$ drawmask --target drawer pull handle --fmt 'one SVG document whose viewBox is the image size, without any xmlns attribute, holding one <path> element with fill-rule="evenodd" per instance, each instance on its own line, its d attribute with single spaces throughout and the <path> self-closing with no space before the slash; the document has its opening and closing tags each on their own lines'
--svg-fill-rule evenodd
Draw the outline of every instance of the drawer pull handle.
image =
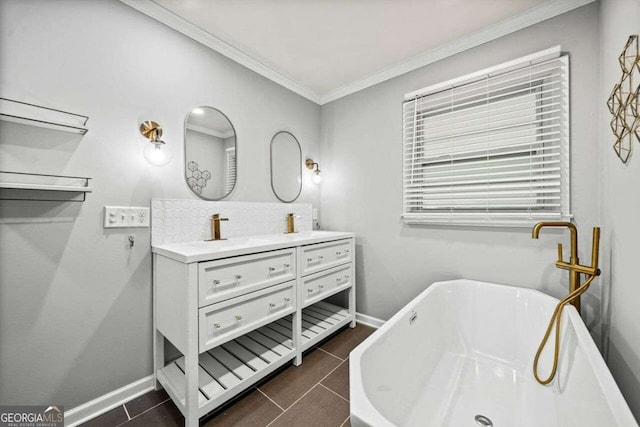
<svg viewBox="0 0 640 427">
<path fill-rule="evenodd" d="M 350 250 L 346 249 L 343 251 L 337 251 L 336 254 L 337 257 L 348 256 L 348 255 L 350 252 Z"/>
<path fill-rule="evenodd" d="M 323 256 L 318 256 L 316 260 L 315 260 L 312 258 L 307 258 L 307 261 L 309 264 L 314 263 L 321 263 L 323 259 Z"/>
<path fill-rule="evenodd" d="M 344 283 L 348 282 L 348 281 L 350 277 L 349 275 L 345 275 L 344 278 L 336 278 L 336 281 L 339 285 Z"/>
<path fill-rule="evenodd" d="M 324 285 L 319 285 L 319 289 L 323 289 L 324 287 Z"/>
<path fill-rule="evenodd" d="M 290 266 L 291 265 L 286 263 L 282 266 L 284 267 L 280 270 L 276 270 L 276 267 L 269 267 L 269 270 L 270 274 L 284 274 L 288 272 Z"/>
<path fill-rule="evenodd" d="M 220 285 L 220 280 L 213 280 L 213 285 L 214 287 L 219 285 L 222 287 L 232 286 L 237 284 L 240 280 L 243 277 L 240 275 L 235 275 L 235 280 L 224 284 L 222 285 Z"/>
<path fill-rule="evenodd" d="M 269 306 L 272 311 L 278 307 L 278 309 L 282 309 L 289 305 L 290 301 L 291 301 L 290 298 L 286 298 L 286 296 L 284 299 L 284 303 L 280 305 L 279 306 L 274 303 L 270 303 Z"/>
<path fill-rule="evenodd" d="M 225 328 L 236 326 L 241 319 L 242 321 L 242 317 L 241 315 L 237 315 L 235 316 L 235 320 L 232 324 L 231 322 L 227 325 L 223 325 L 220 323 L 214 323 L 213 326 L 215 330 Z"/>
<path fill-rule="evenodd" d="M 307 292 L 310 294 L 314 292 L 314 290 L 312 289 L 307 289 Z"/>
</svg>

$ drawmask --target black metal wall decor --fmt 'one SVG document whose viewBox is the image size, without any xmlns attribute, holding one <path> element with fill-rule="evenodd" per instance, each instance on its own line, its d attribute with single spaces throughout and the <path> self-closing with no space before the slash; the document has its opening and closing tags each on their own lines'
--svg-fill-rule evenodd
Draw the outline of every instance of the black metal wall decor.
<svg viewBox="0 0 640 427">
<path fill-rule="evenodd" d="M 622 162 L 627 163 L 632 152 L 632 143 L 635 138 L 640 142 L 640 60 L 639 35 L 631 35 L 628 40 L 619 58 L 619 63 L 622 70 L 622 77 L 614 87 L 607 103 L 608 108 L 613 117 L 610 123 L 613 132 L 616 138 L 613 148 Z"/>
</svg>

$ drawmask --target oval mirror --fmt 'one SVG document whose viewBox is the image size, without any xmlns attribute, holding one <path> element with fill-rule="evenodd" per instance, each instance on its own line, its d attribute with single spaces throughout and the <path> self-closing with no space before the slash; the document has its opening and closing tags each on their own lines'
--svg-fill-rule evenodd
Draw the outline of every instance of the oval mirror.
<svg viewBox="0 0 640 427">
<path fill-rule="evenodd" d="M 204 199 L 211 200 L 219 200 L 230 194 L 236 183 L 236 135 L 234 127 L 228 118 L 220 111 L 211 107 L 196 107 L 185 118 L 185 178 L 188 186 L 195 194 Z"/>
<path fill-rule="evenodd" d="M 271 141 L 270 151 L 271 163 L 271 183 L 272 189 L 277 198 L 282 201 L 287 203 L 295 201 L 300 194 L 302 188 L 301 171 L 302 157 L 300 145 L 294 135 L 286 131 L 280 131 L 275 134 Z"/>
</svg>

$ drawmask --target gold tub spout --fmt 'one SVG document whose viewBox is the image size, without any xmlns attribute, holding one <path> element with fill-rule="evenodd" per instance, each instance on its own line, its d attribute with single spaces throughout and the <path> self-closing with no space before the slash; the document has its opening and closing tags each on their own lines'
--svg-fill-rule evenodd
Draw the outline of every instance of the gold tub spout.
<svg viewBox="0 0 640 427">
<path fill-rule="evenodd" d="M 550 221 L 546 222 L 539 222 L 534 225 L 532 232 L 532 238 L 538 239 L 539 237 L 540 230 L 545 227 L 562 227 L 570 229 L 570 250 L 571 248 L 570 255 L 569 264 L 575 266 L 579 264 L 578 251 L 578 242 L 577 229 L 575 225 L 569 222 L 555 221 Z M 569 288 L 570 293 L 578 288 L 580 280 L 580 272 L 576 270 L 572 269 L 569 274 L 570 283 Z M 558 242 L 558 259 L 556 265 L 561 268 L 558 264 L 559 262 L 563 262 L 562 244 Z M 578 298 L 572 301 L 572 303 L 580 313 L 580 300 Z"/>
</svg>

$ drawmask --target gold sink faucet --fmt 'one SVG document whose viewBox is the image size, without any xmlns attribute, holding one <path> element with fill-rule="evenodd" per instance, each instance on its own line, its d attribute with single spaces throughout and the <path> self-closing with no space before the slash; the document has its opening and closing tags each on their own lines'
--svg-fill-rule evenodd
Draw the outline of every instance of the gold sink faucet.
<svg viewBox="0 0 640 427">
<path fill-rule="evenodd" d="M 295 230 L 295 218 L 299 218 L 293 213 L 289 213 L 286 218 L 287 220 L 287 230 L 285 234 L 289 234 L 296 233 Z"/>
<path fill-rule="evenodd" d="M 221 219 L 220 214 L 213 214 L 211 218 L 211 234 L 212 238 L 207 241 L 211 241 L 226 240 L 225 238 L 221 238 L 220 223 L 222 221 L 228 221 L 228 218 L 222 218 Z"/>
<path fill-rule="evenodd" d="M 591 266 L 580 265 L 578 257 L 577 228 L 571 222 L 554 222 L 539 222 L 533 227 L 532 238 L 538 239 L 540 230 L 545 227 L 567 227 L 571 233 L 571 252 L 568 264 L 563 259 L 562 243 L 558 243 L 558 258 L 555 266 L 561 269 L 569 270 L 570 276 L 570 293 L 558 303 L 555 308 L 542 341 L 539 346 L 534 359 L 533 370 L 535 379 L 542 385 L 549 384 L 556 375 L 559 356 L 560 340 L 560 331 L 562 310 L 567 303 L 572 303 L 580 313 L 580 296 L 587 291 L 593 280 L 601 273 L 598 267 L 600 227 L 593 227 Z M 538 365 L 539 359 L 555 323 L 555 337 L 554 358 L 550 375 L 545 379 L 541 379 L 538 373 Z M 580 281 L 580 274 L 586 275 L 586 280 L 581 286 Z"/>
</svg>

